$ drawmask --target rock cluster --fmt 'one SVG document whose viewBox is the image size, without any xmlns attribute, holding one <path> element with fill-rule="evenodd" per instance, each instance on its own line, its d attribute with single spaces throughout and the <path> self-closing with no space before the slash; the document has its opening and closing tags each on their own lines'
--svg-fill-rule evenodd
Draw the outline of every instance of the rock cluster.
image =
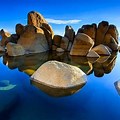
<svg viewBox="0 0 120 120">
<path fill-rule="evenodd" d="M 27 25 L 17 24 L 15 29 L 16 33 L 11 35 L 10 33 L 6 32 L 2 29 L 0 32 L 0 34 L 2 37 L 2 39 L 0 43 L 0 51 L 5 51 L 6 48 L 9 56 L 17 56 L 25 54 L 34 53 L 39 53 L 44 52 L 49 50 L 51 51 L 62 52 L 66 52 L 66 51 L 70 53 L 70 55 L 79 56 L 95 57 L 99 57 L 102 55 L 110 55 L 113 51 L 117 51 L 118 49 L 118 32 L 116 26 L 114 25 L 109 24 L 107 21 L 103 21 L 98 24 L 98 26 L 94 23 L 90 25 L 84 25 L 80 28 L 78 30 L 76 35 L 74 29 L 70 26 L 66 26 L 65 28 L 65 32 L 64 36 L 56 35 L 54 35 L 52 28 L 47 22 L 43 16 L 37 12 L 33 11 L 32 11 L 28 13 L 27 20 Z M 15 47 L 19 47 L 18 46 L 22 48 L 17 50 L 20 52 L 11 52 L 15 50 Z M 15 44 L 14 45 L 12 44 L 6 45 L 11 42 Z M 7 46 L 11 46 L 10 45 L 14 46 L 14 48 Z M 24 49 L 24 53 L 22 50 L 21 49 Z"/>
</svg>

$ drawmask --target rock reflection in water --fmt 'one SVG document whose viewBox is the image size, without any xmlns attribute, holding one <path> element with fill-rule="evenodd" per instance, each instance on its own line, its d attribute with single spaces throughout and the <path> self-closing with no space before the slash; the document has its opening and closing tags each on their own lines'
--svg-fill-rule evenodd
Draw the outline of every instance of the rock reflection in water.
<svg viewBox="0 0 120 120">
<path fill-rule="evenodd" d="M 35 80 L 31 80 L 31 84 L 35 86 L 47 94 L 54 97 L 59 97 L 68 96 L 73 94 L 79 91 L 85 84 L 80 85 L 72 87 L 66 88 L 57 87 L 51 86 L 46 85 Z"/>
<path fill-rule="evenodd" d="M 70 56 L 69 53 L 65 52 L 66 53 L 58 53 L 54 52 L 50 53 L 48 52 L 44 52 L 46 53 L 32 54 L 23 56 L 15 57 L 9 57 L 4 55 L 3 58 L 3 63 L 6 65 L 11 69 L 13 69 L 18 68 L 20 72 L 21 71 L 22 71 L 29 75 L 32 75 L 41 65 L 47 61 L 51 60 L 55 60 L 69 64 L 79 67 L 81 70 L 87 74 L 91 74 L 94 70 L 94 75 L 97 77 L 101 77 L 105 74 L 107 74 L 111 72 L 114 67 L 116 60 L 117 53 L 112 53 L 112 55 L 110 56 L 101 57 L 96 59 L 96 58 L 79 57 L 75 56 Z"/>
</svg>

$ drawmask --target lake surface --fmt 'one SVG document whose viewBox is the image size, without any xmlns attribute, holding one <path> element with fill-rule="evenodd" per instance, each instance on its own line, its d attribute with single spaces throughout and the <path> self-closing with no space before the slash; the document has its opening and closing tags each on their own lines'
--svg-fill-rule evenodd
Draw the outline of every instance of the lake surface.
<svg viewBox="0 0 120 120">
<path fill-rule="evenodd" d="M 119 90 L 117 90 L 114 84 L 116 81 L 120 80 L 120 52 L 112 54 L 109 58 L 103 57 L 98 60 L 89 59 L 82 57 L 72 57 L 67 54 L 57 54 L 53 53 L 53 54 L 46 53 L 16 57 L 9 57 L 5 55 L 1 55 L 0 60 L 0 120 L 120 120 L 120 99 Z M 33 85 L 30 80 L 30 75 L 32 75 L 37 68 L 45 62 L 49 60 L 53 60 L 54 59 L 60 61 L 66 62 L 66 63 L 74 65 L 82 69 L 87 75 L 87 82 L 80 90 L 75 93 L 71 95 L 60 97 L 55 97 L 47 95 L 46 93 L 39 89 L 37 85 Z M 52 71 L 51 74 L 55 74 Z"/>
</svg>

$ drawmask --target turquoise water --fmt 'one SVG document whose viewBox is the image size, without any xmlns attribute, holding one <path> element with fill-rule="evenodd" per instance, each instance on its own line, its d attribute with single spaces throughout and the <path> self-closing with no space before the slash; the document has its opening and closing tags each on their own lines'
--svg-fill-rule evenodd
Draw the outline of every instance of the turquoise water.
<svg viewBox="0 0 120 120">
<path fill-rule="evenodd" d="M 50 55 L 46 53 L 32 55 L 20 57 L 14 57 L 14 58 L 6 56 L 0 57 L 0 120 L 120 120 L 120 97 L 114 85 L 116 81 L 120 80 L 120 53 L 114 54 L 109 58 L 102 58 L 95 62 L 95 60 L 89 60 L 89 62 L 86 58 L 78 57 L 72 57 L 68 55 L 54 54 Z M 50 59 L 55 59 L 61 61 L 78 66 L 85 72 L 87 73 L 87 82 L 83 88 L 79 91 L 74 94 L 68 96 L 60 97 L 56 97 L 50 96 L 43 92 L 36 86 L 31 84 L 30 79 L 30 75 L 41 65 L 48 60 L 52 60 Z M 92 64 L 93 67 L 91 67 L 91 62 Z"/>
</svg>

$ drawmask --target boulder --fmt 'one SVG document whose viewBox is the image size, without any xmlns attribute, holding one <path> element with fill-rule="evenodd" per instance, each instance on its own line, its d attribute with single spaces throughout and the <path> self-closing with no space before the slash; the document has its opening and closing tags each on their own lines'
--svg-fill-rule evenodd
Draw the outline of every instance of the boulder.
<svg viewBox="0 0 120 120">
<path fill-rule="evenodd" d="M 109 27 L 109 23 L 107 21 L 103 21 L 99 23 L 97 31 L 96 36 L 95 44 L 96 46 L 103 43 L 104 37 L 106 33 L 107 32 Z"/>
<path fill-rule="evenodd" d="M 69 41 L 70 40 L 72 43 L 73 41 L 75 36 L 75 32 L 73 28 L 70 26 L 66 26 L 65 29 L 65 33 L 64 37 L 67 37 Z"/>
<path fill-rule="evenodd" d="M 24 32 L 20 37 L 20 38 L 17 43 L 19 44 L 25 49 L 26 53 L 26 54 L 33 53 L 39 53 L 44 52 L 48 50 L 49 50 L 48 44 L 46 38 L 44 34 L 44 32 L 41 28 L 37 28 L 37 27 L 30 25 L 29 25 L 25 26 L 25 28 Z"/>
<path fill-rule="evenodd" d="M 23 34 L 25 29 L 25 27 L 21 24 L 17 24 L 15 29 L 17 30 L 15 30 L 17 35 L 19 36 Z"/>
<path fill-rule="evenodd" d="M 62 36 L 58 35 L 54 35 L 53 39 L 53 43 L 52 50 L 56 50 L 58 46 L 59 47 L 60 47 L 60 43 L 61 43 Z"/>
<path fill-rule="evenodd" d="M 2 36 L 1 42 L 1 46 L 5 47 L 6 45 L 9 41 L 9 39 L 11 35 L 10 33 L 6 32 L 2 29 L 0 32 L 1 38 Z"/>
<path fill-rule="evenodd" d="M 44 31 L 44 33 L 49 47 L 49 50 L 52 50 L 52 35 L 50 31 L 43 27 L 40 28 Z"/>
<path fill-rule="evenodd" d="M 16 34 L 12 34 L 10 38 L 9 37 L 9 42 L 16 43 L 17 43 L 19 38 L 20 38 L 20 36 Z"/>
<path fill-rule="evenodd" d="M 87 55 L 87 57 L 94 58 L 99 58 L 100 57 L 95 51 L 91 50 Z"/>
<path fill-rule="evenodd" d="M 93 25 L 83 25 L 82 28 L 79 29 L 77 33 L 84 33 L 88 35 L 90 37 L 95 41 L 95 38 L 97 26 L 96 24 L 91 24 Z"/>
<path fill-rule="evenodd" d="M 86 56 L 94 45 L 94 41 L 87 35 L 83 33 L 78 33 L 75 38 L 74 41 L 74 42 L 71 49 L 70 54 L 71 55 L 77 55 L 82 56 Z"/>
<path fill-rule="evenodd" d="M 97 46 L 92 49 L 94 51 L 98 54 L 101 55 L 107 55 L 108 56 L 112 54 L 110 52 L 105 45 L 100 44 L 100 45 Z"/>
<path fill-rule="evenodd" d="M 66 37 L 62 37 L 60 47 L 66 51 L 67 51 L 69 43 L 69 39 Z"/>
<path fill-rule="evenodd" d="M 120 80 L 119 80 L 114 83 L 114 84 L 117 91 L 120 96 Z"/>
<path fill-rule="evenodd" d="M 40 28 L 41 27 L 43 27 L 50 31 L 50 32 L 52 35 L 53 38 L 54 34 L 54 33 L 51 26 L 49 25 L 45 19 L 40 13 L 33 11 L 32 11 L 28 13 L 28 25 L 32 25 Z"/>
<path fill-rule="evenodd" d="M 113 50 L 114 52 L 114 50 L 118 50 L 118 44 L 115 39 L 110 35 L 112 34 L 106 34 L 104 38 L 103 44 L 107 46 Z"/>
<path fill-rule="evenodd" d="M 39 67 L 35 73 L 31 76 L 31 79 L 38 82 L 42 84 L 53 88 L 57 88 L 61 89 L 66 88 L 74 88 L 85 84 L 86 82 L 86 75 L 83 71 L 78 68 L 74 66 L 68 65 L 68 64 L 56 61 L 49 61 L 45 63 L 40 67 Z M 54 73 L 52 74 L 51 75 L 51 70 Z"/>
<path fill-rule="evenodd" d="M 61 48 L 57 48 L 56 51 L 59 52 L 63 52 L 65 51 Z"/>
<path fill-rule="evenodd" d="M 109 25 L 109 27 L 107 33 L 108 34 L 110 34 L 115 40 L 118 45 L 118 34 L 119 36 L 118 31 L 115 25 Z"/>
<path fill-rule="evenodd" d="M 25 50 L 24 49 L 21 45 L 9 42 L 6 46 L 7 48 L 7 52 L 9 56 L 20 56 L 25 54 Z"/>
</svg>

